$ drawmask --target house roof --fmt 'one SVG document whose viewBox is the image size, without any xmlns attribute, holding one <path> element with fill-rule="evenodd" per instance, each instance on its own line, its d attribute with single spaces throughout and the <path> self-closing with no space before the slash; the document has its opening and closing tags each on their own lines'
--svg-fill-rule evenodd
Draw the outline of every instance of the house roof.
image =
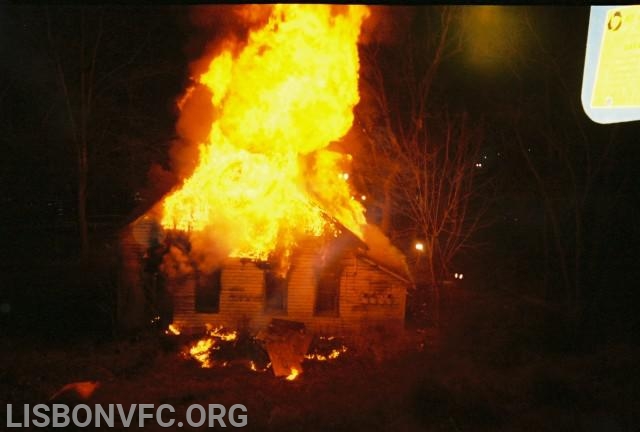
<svg viewBox="0 0 640 432">
<path fill-rule="evenodd" d="M 148 196 L 140 203 L 136 206 L 122 223 L 122 227 L 124 228 L 134 223 L 138 220 L 151 212 L 171 190 L 171 187 L 166 187 L 159 190 L 148 192 Z"/>
<path fill-rule="evenodd" d="M 365 225 L 363 231 L 363 238 L 359 237 L 331 216 L 324 214 L 330 221 L 339 227 L 343 234 L 346 234 L 353 239 L 358 250 L 357 255 L 358 257 L 406 283 L 412 283 L 412 278 L 408 268 L 404 254 L 392 244 L 388 237 L 375 225 L 369 224 Z"/>
<path fill-rule="evenodd" d="M 359 254 L 358 257 L 369 264 L 374 266 L 384 272 L 398 279 L 407 284 L 412 284 L 411 278 L 408 272 L 404 272 L 400 273 L 386 266 L 375 261 L 365 254 Z"/>
<path fill-rule="evenodd" d="M 364 238 L 363 243 L 367 246 L 366 250 L 360 252 L 359 256 L 363 259 L 368 260 L 393 276 L 408 283 L 412 283 L 412 278 L 404 255 L 399 249 L 394 246 L 386 235 L 375 225 L 369 224 L 364 227 Z"/>
<path fill-rule="evenodd" d="M 338 227 L 343 234 L 350 236 L 357 251 L 356 255 L 361 259 L 389 274 L 406 283 L 412 283 L 413 279 L 409 271 L 404 254 L 392 244 L 388 237 L 375 225 L 369 224 L 365 225 L 363 231 L 363 237 L 361 238 L 346 227 L 335 218 L 323 211 L 322 213 L 328 221 Z M 135 208 L 126 220 L 124 225 L 129 226 L 142 218 L 154 209 L 166 194 L 170 192 L 170 188 L 166 190 L 159 190 Z"/>
</svg>

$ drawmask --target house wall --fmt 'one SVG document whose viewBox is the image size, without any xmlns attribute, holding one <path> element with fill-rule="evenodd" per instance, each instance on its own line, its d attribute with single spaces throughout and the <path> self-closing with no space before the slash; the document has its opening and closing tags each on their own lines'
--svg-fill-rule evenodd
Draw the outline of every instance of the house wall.
<svg viewBox="0 0 640 432">
<path fill-rule="evenodd" d="M 404 321 L 407 284 L 387 273 L 372 263 L 352 253 L 347 253 L 342 259 L 344 269 L 341 278 L 339 298 L 339 311 L 337 316 L 314 316 L 316 288 L 314 266 L 318 250 L 310 245 L 302 248 L 293 256 L 288 289 L 287 312 L 265 312 L 265 301 L 264 272 L 251 262 L 231 258 L 225 262 L 222 273 L 222 284 L 219 313 L 200 313 L 195 311 L 195 288 L 196 280 L 192 277 L 171 280 L 168 285 L 174 299 L 173 322 L 186 331 L 200 331 L 207 323 L 215 326 L 222 325 L 233 328 L 248 327 L 255 332 L 268 324 L 272 318 L 278 318 L 304 322 L 309 330 L 323 333 L 344 334 L 365 331 L 379 325 L 402 328 Z"/>
<path fill-rule="evenodd" d="M 145 271 L 145 256 L 152 245 L 162 241 L 162 234 L 158 224 L 150 217 L 143 215 L 122 229 L 118 233 L 118 240 L 117 259 L 119 263 L 119 271 L 117 275 L 118 283 L 116 295 L 116 317 L 119 330 L 126 332 L 137 331 L 148 327 L 152 319 L 161 312 L 157 308 L 165 298 L 159 298 L 151 293 L 156 286 L 156 279 L 149 273 Z"/>
<path fill-rule="evenodd" d="M 143 257 L 149 245 L 148 240 L 150 228 L 148 224 L 135 223 L 128 226 L 119 233 L 118 254 L 120 269 L 118 276 L 116 315 L 119 329 L 125 331 L 137 330 L 144 327 L 148 318 L 145 313 L 145 306 L 143 262 Z"/>
</svg>

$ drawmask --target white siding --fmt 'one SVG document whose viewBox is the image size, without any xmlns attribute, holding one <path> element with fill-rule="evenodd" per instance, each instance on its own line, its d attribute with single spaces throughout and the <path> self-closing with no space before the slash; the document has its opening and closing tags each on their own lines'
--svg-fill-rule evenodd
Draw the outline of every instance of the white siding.
<svg viewBox="0 0 640 432">
<path fill-rule="evenodd" d="M 337 316 L 314 316 L 316 284 L 313 265 L 317 255 L 317 245 L 306 243 L 293 257 L 289 283 L 286 313 L 266 312 L 264 308 L 264 272 L 252 263 L 231 258 L 225 262 L 222 273 L 222 287 L 219 313 L 195 313 L 195 281 L 191 279 L 169 282 L 174 295 L 174 323 L 182 328 L 201 329 L 205 324 L 222 325 L 233 328 L 248 326 L 253 332 L 268 324 L 273 317 L 304 322 L 308 330 L 326 333 L 343 334 L 365 331 L 373 325 L 402 326 L 404 321 L 406 291 L 407 285 L 374 265 L 349 252 L 343 259 L 344 269 L 341 279 L 339 302 L 339 312 Z"/>
</svg>

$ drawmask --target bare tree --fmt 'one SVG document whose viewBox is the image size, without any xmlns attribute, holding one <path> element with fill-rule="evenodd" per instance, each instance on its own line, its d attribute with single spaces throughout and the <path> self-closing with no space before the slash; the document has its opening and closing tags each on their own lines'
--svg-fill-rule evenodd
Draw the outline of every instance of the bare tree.
<svg viewBox="0 0 640 432">
<path fill-rule="evenodd" d="M 366 47 L 364 54 L 365 102 L 358 119 L 368 140 L 364 159 L 369 175 L 364 181 L 370 189 L 381 190 L 382 229 L 389 234 L 393 215 L 409 221 L 408 231 L 426 243 L 425 253 L 427 275 L 417 275 L 434 283 L 445 276 L 454 257 L 463 249 L 471 246 L 472 235 L 483 226 L 488 201 L 481 198 L 482 186 L 486 185 L 481 159 L 482 127 L 472 122 L 467 114 L 455 114 L 433 93 L 433 86 L 442 62 L 459 52 L 461 45 L 460 35 L 453 31 L 457 8 L 444 7 L 436 12 L 437 22 L 429 28 L 435 31 L 418 39 L 409 33 L 398 66 L 400 76 L 386 76 L 380 63 L 380 46 Z"/>
<path fill-rule="evenodd" d="M 382 64 L 385 46 L 365 46 L 363 58 L 364 101 L 358 113 L 359 124 L 368 140 L 361 170 L 366 173 L 362 181 L 372 198 L 377 196 L 382 209 L 381 228 L 393 237 L 407 237 L 424 242 L 424 252 L 415 256 L 414 269 L 416 281 L 434 287 L 435 304 L 439 303 L 439 284 L 448 274 L 453 261 L 463 250 L 474 246 L 474 234 L 488 224 L 487 213 L 491 197 L 490 190 L 491 181 L 482 162 L 483 128 L 480 122 L 475 122 L 465 113 L 456 114 L 434 87 L 442 63 L 459 52 L 462 45 L 462 34 L 454 29 L 460 12 L 455 8 L 445 7 L 432 14 L 428 34 L 418 37 L 409 32 L 399 56 L 394 58 L 397 74 L 391 76 Z M 438 306 L 434 312 L 437 324 Z"/>
<path fill-rule="evenodd" d="M 533 43 L 526 57 L 516 58 L 512 60 L 535 70 L 537 75 L 544 78 L 540 84 L 542 91 L 534 94 L 527 89 L 532 85 L 521 77 L 520 98 L 506 118 L 511 126 L 505 137 L 514 151 L 511 156 L 522 161 L 527 173 L 521 180 L 529 183 L 539 198 L 544 214 L 542 237 L 544 260 L 544 290 L 547 301 L 560 307 L 573 324 L 580 324 L 586 301 L 584 287 L 588 280 L 589 268 L 594 266 L 603 242 L 602 231 L 595 224 L 607 223 L 607 209 L 601 206 L 606 201 L 611 209 L 619 197 L 615 192 L 603 197 L 595 188 L 599 182 L 607 181 L 616 147 L 616 126 L 593 129 L 580 106 L 579 89 L 582 64 L 565 64 L 566 53 L 579 48 L 566 41 L 561 43 L 554 39 L 552 44 L 541 36 L 530 16 L 526 14 L 522 23 Z"/>
<path fill-rule="evenodd" d="M 86 17 L 87 11 L 83 7 L 80 11 L 80 36 L 77 64 L 79 68 L 78 75 L 70 78 L 70 72 L 66 71 L 57 45 L 54 38 L 49 10 L 46 11 L 47 23 L 47 35 L 51 50 L 56 72 L 57 81 L 63 93 L 71 134 L 71 141 L 75 151 L 77 174 L 77 212 L 81 255 L 85 258 L 89 248 L 88 225 L 86 213 L 88 167 L 88 134 L 94 95 L 94 89 L 96 65 L 96 59 L 102 36 L 102 30 L 103 21 L 101 15 L 98 21 L 97 31 L 94 37 L 90 39 L 87 28 Z M 69 80 L 79 83 L 79 88 L 77 94 L 77 106 L 74 107 L 74 100 L 69 87 Z"/>
<path fill-rule="evenodd" d="M 157 144 L 162 127 L 156 118 L 143 114 L 141 102 L 133 100 L 136 87 L 163 74 L 176 73 L 170 66 L 138 64 L 139 59 L 149 44 L 150 37 L 160 24 L 147 19 L 142 27 L 139 20 L 121 18 L 122 11 L 112 11 L 102 7 L 62 7 L 46 8 L 46 36 L 48 44 L 47 50 L 55 73 L 55 79 L 60 95 L 52 104 L 63 102 L 67 125 L 66 129 L 75 160 L 77 193 L 76 200 L 81 256 L 85 259 L 89 248 L 88 200 L 92 188 L 91 182 L 92 174 L 119 171 L 124 178 L 128 166 L 112 167 L 108 165 L 114 154 L 132 154 L 123 160 L 128 164 L 136 159 L 135 153 L 145 154 L 162 149 Z M 103 183 L 102 190 L 109 186 Z M 132 139 L 137 133 L 138 139 Z"/>
<path fill-rule="evenodd" d="M 392 208 L 392 189 L 403 162 L 398 159 L 398 154 L 406 145 L 406 141 L 416 141 L 417 135 L 426 131 L 425 119 L 429 113 L 431 91 L 442 61 L 456 54 L 461 48 L 461 42 L 459 38 L 452 40 L 451 35 L 456 8 L 445 7 L 421 18 L 430 22 L 420 22 L 434 32 L 427 35 L 415 36 L 408 32 L 406 38 L 399 42 L 402 48 L 395 46 L 388 47 L 383 43 L 372 43 L 362 49 L 363 67 L 364 103 L 360 103 L 357 120 L 369 139 L 369 158 L 366 163 L 373 162 L 376 167 L 382 169 L 381 176 L 385 178 L 384 186 L 383 211 L 381 224 L 383 231 L 388 233 L 390 229 Z M 395 63 L 397 56 L 385 60 L 385 51 L 400 52 L 400 63 Z M 398 106 L 398 101 L 393 98 L 399 94 L 406 96 L 408 100 L 403 101 L 404 107 Z M 400 68 L 395 76 L 385 75 L 391 68 Z"/>
</svg>

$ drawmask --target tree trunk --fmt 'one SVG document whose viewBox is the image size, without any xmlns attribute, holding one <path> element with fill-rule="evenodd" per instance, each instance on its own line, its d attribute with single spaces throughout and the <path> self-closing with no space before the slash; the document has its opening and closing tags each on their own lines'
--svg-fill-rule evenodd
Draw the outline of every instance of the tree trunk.
<svg viewBox="0 0 640 432">
<path fill-rule="evenodd" d="M 393 176 L 389 176 L 384 183 L 384 200 L 382 210 L 382 215 L 380 227 L 382 231 L 385 235 L 389 236 L 391 225 L 391 218 L 393 202 L 392 189 L 394 182 Z"/>
<path fill-rule="evenodd" d="M 86 46 L 85 23 L 85 9 L 81 10 L 81 32 L 80 63 L 82 67 L 80 74 L 80 96 L 79 127 L 79 137 L 77 145 L 78 174 L 78 224 L 80 244 L 80 256 L 82 261 L 86 261 L 88 257 L 89 247 L 89 238 L 87 216 L 87 192 L 88 168 L 88 126 L 90 103 L 89 87 L 91 84 L 88 80 L 87 72 L 85 68 L 85 50 Z"/>
<path fill-rule="evenodd" d="M 435 328 L 440 327 L 440 285 L 437 280 L 436 273 L 435 255 L 434 252 L 435 242 L 433 237 L 428 237 L 426 240 L 426 249 L 427 269 L 428 273 L 427 278 L 428 284 L 431 288 L 433 295 L 433 321 Z"/>
<path fill-rule="evenodd" d="M 88 174 L 87 151 L 86 141 L 83 137 L 79 145 L 78 152 L 78 174 L 77 207 L 78 226 L 80 243 L 80 256 L 82 260 L 86 260 L 88 256 L 89 246 L 89 239 L 87 215 L 87 182 Z"/>
</svg>

